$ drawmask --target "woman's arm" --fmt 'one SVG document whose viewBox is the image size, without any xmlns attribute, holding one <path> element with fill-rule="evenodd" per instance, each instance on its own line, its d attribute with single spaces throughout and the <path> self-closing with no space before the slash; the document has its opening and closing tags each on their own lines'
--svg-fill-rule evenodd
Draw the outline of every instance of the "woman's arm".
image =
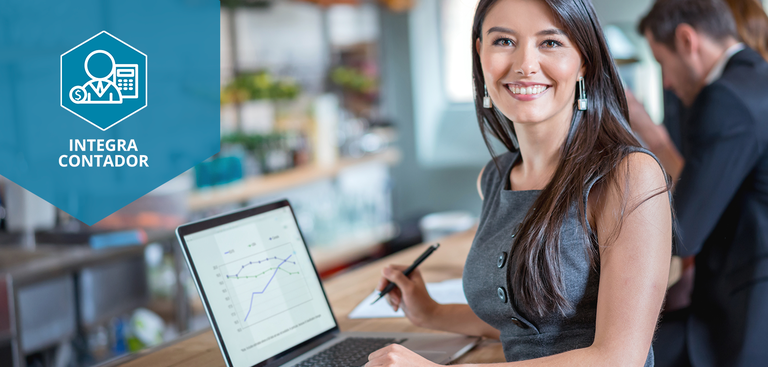
<svg viewBox="0 0 768 367">
<path fill-rule="evenodd" d="M 601 275 L 599 284 L 595 341 L 591 347 L 600 353 L 603 362 L 614 361 L 603 365 L 633 365 L 642 366 L 647 358 L 668 282 L 672 241 L 672 221 L 670 204 L 663 172 L 652 157 L 643 153 L 632 153 L 618 168 L 618 187 L 608 184 L 605 188 L 604 200 L 595 207 L 598 241 L 601 245 L 600 252 Z M 626 207 L 621 206 L 626 199 Z M 625 216 L 621 222 L 621 212 Z"/>
<path fill-rule="evenodd" d="M 475 336 L 481 336 L 494 339 L 499 340 L 500 336 L 500 331 L 481 320 L 471 309 L 467 304 L 449 304 L 440 306 L 436 311 L 429 323 L 425 327 L 437 330 Z"/>
<path fill-rule="evenodd" d="M 409 319 L 414 325 L 431 329 L 476 336 L 482 336 L 495 339 L 499 339 L 500 332 L 477 317 L 468 305 L 458 304 L 441 305 L 437 303 L 428 296 L 421 274 L 417 270 L 412 274 L 410 279 L 403 276 L 401 272 L 406 268 L 403 266 L 393 265 L 384 269 L 382 273 L 383 277 L 379 285 L 382 290 L 386 285 L 386 280 L 394 282 L 399 286 L 386 296 L 389 303 L 396 310 L 401 306 Z M 480 199 L 484 199 L 481 186 L 482 175 L 485 167 L 480 170 L 477 180 L 477 188 Z M 405 297 L 400 289 L 407 289 Z M 392 269 L 398 271 L 392 273 Z"/>
<path fill-rule="evenodd" d="M 668 196 L 664 190 L 666 183 L 661 169 L 653 158 L 643 153 L 632 153 L 618 168 L 617 185 L 608 184 L 603 186 L 599 201 L 593 211 L 600 249 L 600 274 L 595 338 L 593 344 L 588 347 L 532 360 L 493 364 L 500 367 L 571 366 L 643 366 L 647 358 L 666 288 L 670 262 L 672 222 Z M 385 365 L 400 366 L 433 366 L 435 365 L 400 345 L 391 345 L 375 352 L 369 357 L 371 366 Z"/>
<path fill-rule="evenodd" d="M 407 318 L 416 326 L 432 329 L 468 335 L 481 336 L 498 339 L 500 332 L 477 317 L 468 305 L 460 304 L 453 304 L 443 305 L 434 301 L 427 292 L 425 284 L 418 268 L 407 278 L 402 272 L 408 267 L 403 265 L 389 265 L 382 270 L 383 277 L 376 290 L 382 290 L 389 280 L 398 286 L 390 292 L 385 297 L 394 310 L 402 308 Z"/>
<path fill-rule="evenodd" d="M 468 305 L 458 304 L 441 305 L 429 297 L 422 277 L 417 268 L 408 279 L 401 273 L 407 266 L 391 265 L 382 270 L 383 276 L 377 289 L 382 290 L 389 281 L 395 283 L 398 287 L 394 289 L 385 297 L 394 310 L 402 307 L 407 317 L 414 325 L 431 329 L 476 336 L 482 336 L 499 340 L 500 332 L 477 317 Z M 485 167 L 480 170 L 477 180 L 477 188 L 480 199 L 484 200 L 481 184 L 482 175 Z"/>
</svg>

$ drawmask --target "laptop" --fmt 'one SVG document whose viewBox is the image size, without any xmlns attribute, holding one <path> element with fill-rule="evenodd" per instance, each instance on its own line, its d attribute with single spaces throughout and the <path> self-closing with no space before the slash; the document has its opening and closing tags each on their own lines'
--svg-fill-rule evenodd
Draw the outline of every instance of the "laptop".
<svg viewBox="0 0 768 367">
<path fill-rule="evenodd" d="M 391 343 L 398 343 L 439 364 L 445 364 L 457 358 L 472 348 L 479 338 L 453 334 L 362 332 L 341 332 L 289 202 L 283 200 L 183 225 L 177 228 L 176 233 L 225 362 L 228 367 L 269 367 L 364 366 L 369 354 Z"/>
</svg>

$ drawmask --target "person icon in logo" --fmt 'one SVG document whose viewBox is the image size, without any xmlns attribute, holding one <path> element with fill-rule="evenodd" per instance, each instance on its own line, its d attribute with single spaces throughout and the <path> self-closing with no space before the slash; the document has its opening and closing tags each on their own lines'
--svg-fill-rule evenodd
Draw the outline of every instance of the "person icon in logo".
<svg viewBox="0 0 768 367">
<path fill-rule="evenodd" d="M 119 89 L 113 80 L 115 71 L 115 60 L 109 52 L 102 50 L 97 50 L 90 53 L 86 58 L 84 64 L 86 74 L 92 79 L 82 86 L 76 86 L 71 89 L 69 95 L 71 101 L 77 104 L 122 104 L 123 98 Z"/>
</svg>

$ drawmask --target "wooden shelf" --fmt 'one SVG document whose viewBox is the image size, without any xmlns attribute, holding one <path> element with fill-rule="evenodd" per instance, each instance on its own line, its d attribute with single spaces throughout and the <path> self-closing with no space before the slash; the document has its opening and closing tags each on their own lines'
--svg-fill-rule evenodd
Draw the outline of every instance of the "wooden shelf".
<svg viewBox="0 0 768 367">
<path fill-rule="evenodd" d="M 319 180 L 333 177 L 346 168 L 372 162 L 381 162 L 391 165 L 397 163 L 400 159 L 400 151 L 394 148 L 390 148 L 380 152 L 358 158 L 342 158 L 333 166 L 308 165 L 282 172 L 249 178 L 229 184 L 202 189 L 193 192 L 188 199 L 189 210 L 199 210 L 218 206 L 245 202 L 253 198 L 289 189 Z"/>
</svg>

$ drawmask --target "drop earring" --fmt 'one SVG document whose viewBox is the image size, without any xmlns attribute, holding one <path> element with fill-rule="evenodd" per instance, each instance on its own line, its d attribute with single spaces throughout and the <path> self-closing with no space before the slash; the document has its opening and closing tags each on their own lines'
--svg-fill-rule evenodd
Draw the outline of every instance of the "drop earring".
<svg viewBox="0 0 768 367">
<path fill-rule="evenodd" d="M 580 76 L 577 82 L 578 86 L 578 93 L 579 97 L 577 103 L 577 105 L 578 109 L 582 111 L 587 110 L 587 101 L 585 89 L 584 84 L 584 78 Z"/>
<path fill-rule="evenodd" d="M 492 103 L 487 91 L 487 88 L 484 84 L 484 88 L 483 107 L 487 109 L 493 108 L 492 107 Z"/>
</svg>

